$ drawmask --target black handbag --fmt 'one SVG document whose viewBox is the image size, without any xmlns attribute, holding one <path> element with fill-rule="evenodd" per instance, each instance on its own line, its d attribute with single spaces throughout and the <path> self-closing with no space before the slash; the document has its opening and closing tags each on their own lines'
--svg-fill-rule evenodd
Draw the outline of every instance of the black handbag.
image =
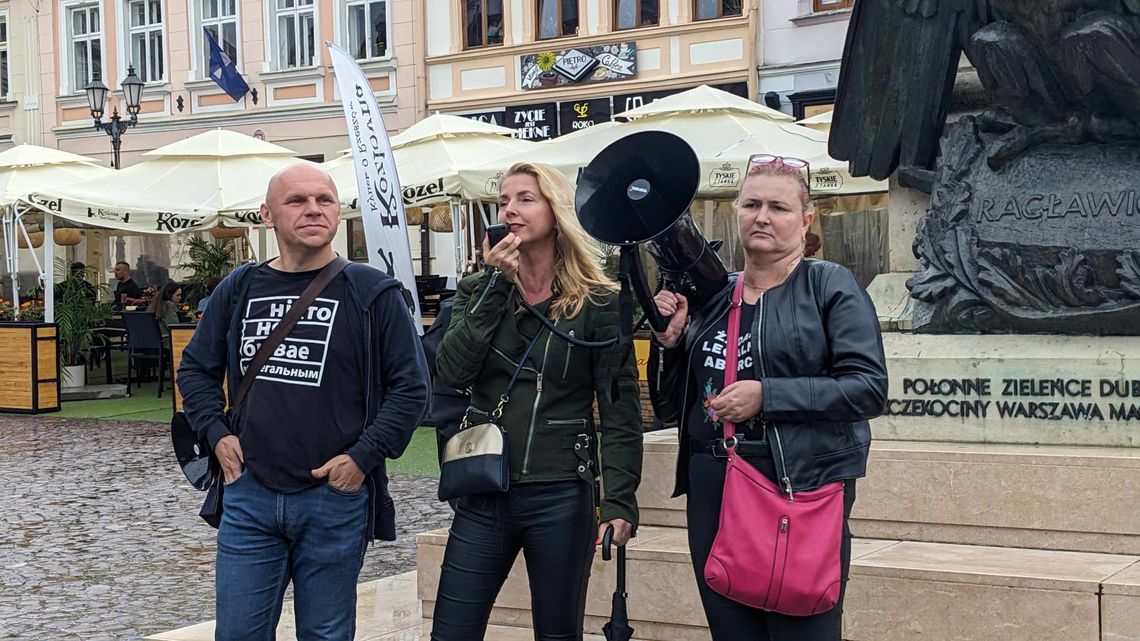
<svg viewBox="0 0 1140 641">
<path fill-rule="evenodd" d="M 449 438 L 444 445 L 441 457 L 438 499 L 444 501 L 483 494 L 504 493 L 509 489 L 510 475 L 509 443 L 505 429 L 501 422 L 502 413 L 526 361 L 542 333 L 540 328 L 525 350 L 496 408 L 482 420 L 472 425 L 470 419 L 472 413 L 482 413 L 471 406 L 465 413 L 458 432 Z"/>
<path fill-rule="evenodd" d="M 221 520 L 225 484 L 221 466 L 204 435 L 199 435 L 192 427 L 184 412 L 176 412 L 171 423 L 171 436 L 176 457 L 183 472 L 194 487 L 207 493 L 198 515 L 211 527 L 218 528 Z M 238 390 L 226 414 L 232 428 L 234 415 L 245 399 L 257 375 L 276 349 L 331 281 L 348 266 L 349 260 L 339 256 L 321 270 L 261 345 L 248 365 Z"/>
</svg>

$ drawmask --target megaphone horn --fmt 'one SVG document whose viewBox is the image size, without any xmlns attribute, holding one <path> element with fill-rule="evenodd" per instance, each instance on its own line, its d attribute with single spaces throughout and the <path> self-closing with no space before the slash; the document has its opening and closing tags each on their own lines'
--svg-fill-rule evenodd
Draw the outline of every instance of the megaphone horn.
<svg viewBox="0 0 1140 641">
<path fill-rule="evenodd" d="M 697 191 L 700 168 L 696 153 L 683 139 L 667 132 L 647 130 L 619 139 L 602 150 L 580 174 L 575 197 L 576 212 L 585 230 L 598 241 L 622 247 L 622 263 L 627 272 L 642 307 L 655 330 L 663 332 L 668 323 L 657 314 L 637 253 L 637 246 L 643 244 L 656 260 L 667 289 L 686 295 L 692 309 L 698 309 L 727 285 L 727 270 L 688 213 Z"/>
</svg>

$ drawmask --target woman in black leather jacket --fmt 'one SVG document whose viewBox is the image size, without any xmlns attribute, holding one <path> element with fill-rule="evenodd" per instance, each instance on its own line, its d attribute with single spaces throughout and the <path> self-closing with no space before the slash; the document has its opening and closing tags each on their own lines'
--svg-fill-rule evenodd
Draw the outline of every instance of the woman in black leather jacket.
<svg viewBox="0 0 1140 641">
<path fill-rule="evenodd" d="M 710 590 L 702 573 L 718 528 L 726 461 L 720 420 L 736 422 L 741 440 L 736 452 L 782 488 L 804 492 L 835 481 L 844 481 L 844 533 L 840 555 L 844 583 L 850 563 L 850 533 L 846 523 L 855 497 L 855 479 L 864 476 L 871 432 L 867 420 L 882 413 L 887 389 L 887 374 L 876 312 L 868 296 L 849 270 L 836 264 L 804 258 L 804 240 L 813 219 L 807 184 L 796 160 L 767 157 L 762 164 L 750 164 L 749 173 L 734 204 L 742 243 L 747 255 L 746 269 L 703 309 L 691 313 L 684 297 L 664 290 L 655 299 L 662 314 L 673 316 L 665 333 L 656 335 L 650 361 L 651 396 L 660 419 L 680 423 L 680 448 L 674 497 L 688 493 L 687 511 L 690 549 L 702 601 L 714 640 L 840 641 L 843 593 L 834 609 L 814 616 L 794 617 L 751 608 Z M 724 388 L 724 360 L 728 313 L 733 288 L 737 279 L 745 279 L 741 315 L 737 382 Z M 777 435 L 785 462 L 776 473 Z"/>
</svg>

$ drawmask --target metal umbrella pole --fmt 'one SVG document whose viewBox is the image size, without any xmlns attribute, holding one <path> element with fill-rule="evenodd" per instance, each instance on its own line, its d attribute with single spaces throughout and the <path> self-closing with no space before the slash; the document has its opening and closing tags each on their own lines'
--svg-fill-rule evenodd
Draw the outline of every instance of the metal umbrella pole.
<svg viewBox="0 0 1140 641">
<path fill-rule="evenodd" d="M 18 277 L 18 246 L 14 218 L 14 204 L 5 206 L 1 217 L 5 254 L 5 263 L 10 275 L 13 304 L 18 310 L 19 306 Z"/>
</svg>

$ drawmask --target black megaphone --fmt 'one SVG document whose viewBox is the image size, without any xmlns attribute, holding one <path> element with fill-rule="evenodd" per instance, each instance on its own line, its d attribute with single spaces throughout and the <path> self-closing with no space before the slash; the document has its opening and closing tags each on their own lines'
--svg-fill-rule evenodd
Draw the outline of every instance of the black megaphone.
<svg viewBox="0 0 1140 641">
<path fill-rule="evenodd" d="M 652 328 L 663 332 L 668 322 L 656 309 L 638 253 L 638 246 L 644 244 L 657 263 L 666 288 L 686 296 L 693 311 L 699 309 L 728 284 L 727 270 L 688 212 L 697 192 L 700 168 L 696 153 L 682 138 L 664 131 L 644 131 L 619 139 L 602 150 L 580 174 L 575 199 L 577 215 L 585 230 L 598 241 L 621 247 L 620 280 L 632 286 Z"/>
</svg>

